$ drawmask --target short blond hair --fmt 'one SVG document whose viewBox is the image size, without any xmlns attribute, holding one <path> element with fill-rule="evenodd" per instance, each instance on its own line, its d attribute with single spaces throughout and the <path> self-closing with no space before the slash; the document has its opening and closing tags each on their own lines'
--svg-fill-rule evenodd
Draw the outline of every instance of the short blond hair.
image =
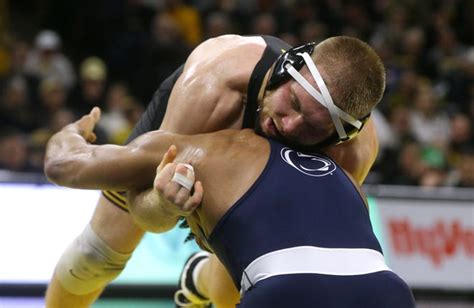
<svg viewBox="0 0 474 308">
<path fill-rule="evenodd" d="M 342 36 L 335 36 L 327 39 L 318 44 L 315 49 L 312 56 L 314 62 L 321 71 L 322 76 L 336 105 L 356 118 L 360 118 L 370 113 L 373 108 L 379 103 L 382 98 L 385 88 L 385 69 L 382 60 L 370 46 L 361 40 L 352 37 Z"/>
</svg>

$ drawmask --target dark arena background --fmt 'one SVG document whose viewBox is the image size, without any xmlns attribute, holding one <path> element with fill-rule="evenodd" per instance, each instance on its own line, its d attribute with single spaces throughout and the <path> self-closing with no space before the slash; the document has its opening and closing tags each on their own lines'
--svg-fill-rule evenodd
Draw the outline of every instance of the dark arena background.
<svg viewBox="0 0 474 308">
<path fill-rule="evenodd" d="M 408 282 L 420 308 L 465 308 L 474 306 L 474 0 L 423 1 L 409 0 L 346 1 L 342 0 L 303 1 L 295 0 L 90 0 L 73 1 L 52 0 L 0 0 L 0 196 L 0 307 L 43 307 L 45 290 L 58 258 L 71 240 L 82 231 L 92 215 L 99 192 L 65 189 L 49 184 L 43 174 L 43 159 L 46 142 L 51 135 L 95 106 L 102 107 L 103 116 L 97 132 L 98 143 L 123 143 L 160 83 L 182 63 L 194 47 L 208 38 L 231 33 L 244 35 L 263 34 L 276 36 L 293 45 L 337 35 L 355 36 L 369 43 L 384 61 L 387 71 L 387 84 L 385 96 L 373 114 L 380 144 L 378 158 L 363 187 L 369 198 L 371 219 L 376 233 L 382 244 L 388 265 Z M 172 298 L 183 263 L 190 254 L 198 249 L 194 242 L 183 243 L 188 231 L 176 228 L 164 235 L 147 234 L 123 272 L 106 290 L 93 307 L 174 307 Z M 42 60 L 45 53 L 54 63 L 54 72 L 48 71 Z"/>
</svg>

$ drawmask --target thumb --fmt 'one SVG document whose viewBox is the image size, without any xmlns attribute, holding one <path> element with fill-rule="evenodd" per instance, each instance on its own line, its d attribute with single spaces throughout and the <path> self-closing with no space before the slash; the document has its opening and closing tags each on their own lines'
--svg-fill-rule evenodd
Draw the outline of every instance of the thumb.
<svg viewBox="0 0 474 308">
<path fill-rule="evenodd" d="M 97 123 L 100 119 L 101 115 L 101 111 L 99 107 L 95 107 L 90 111 L 89 116 L 90 114 L 94 121 L 94 123 Z"/>
<path fill-rule="evenodd" d="M 157 168 L 157 172 L 158 172 L 163 169 L 166 165 L 173 162 L 176 157 L 177 149 L 175 145 L 171 145 L 168 149 L 166 153 L 164 155 L 161 162 Z"/>
</svg>

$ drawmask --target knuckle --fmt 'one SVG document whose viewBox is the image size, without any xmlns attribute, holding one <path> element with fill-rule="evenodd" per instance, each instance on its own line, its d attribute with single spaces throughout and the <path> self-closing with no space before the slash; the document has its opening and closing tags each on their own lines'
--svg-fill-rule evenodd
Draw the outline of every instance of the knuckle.
<svg viewBox="0 0 474 308">
<path fill-rule="evenodd" d="M 163 193 L 165 188 L 165 184 L 163 180 L 159 179 L 156 179 L 155 181 L 155 185 L 154 185 L 156 190 L 161 193 Z"/>
<path fill-rule="evenodd" d="M 168 190 L 167 189 L 164 193 L 164 197 L 171 202 L 175 203 L 176 200 L 175 195 L 172 191 Z"/>
<path fill-rule="evenodd" d="M 177 196 L 175 200 L 176 201 L 175 203 L 180 209 L 185 210 L 185 206 L 187 198 L 186 197 L 181 195 L 182 196 Z"/>
</svg>

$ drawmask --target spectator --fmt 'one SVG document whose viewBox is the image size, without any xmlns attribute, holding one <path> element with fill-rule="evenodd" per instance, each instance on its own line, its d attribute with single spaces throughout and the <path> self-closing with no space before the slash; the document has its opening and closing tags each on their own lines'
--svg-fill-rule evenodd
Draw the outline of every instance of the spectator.
<svg viewBox="0 0 474 308">
<path fill-rule="evenodd" d="M 278 30 L 277 27 L 275 19 L 273 15 L 268 13 L 262 13 L 255 17 L 252 27 L 251 34 L 269 35 L 276 36 Z"/>
<path fill-rule="evenodd" d="M 70 62 L 61 52 L 61 40 L 55 32 L 48 30 L 38 32 L 33 51 L 25 40 L 8 33 L 2 37 L 2 43 L 9 48 L 8 69 L 0 80 L 0 126 L 4 129 L 12 125 L 24 133 L 35 132 L 27 139 L 32 141 L 30 167 L 39 168 L 41 159 L 42 138 L 71 119 L 71 112 L 63 107 L 66 102 L 65 94 L 69 94 L 68 107 L 75 112 L 75 118 L 89 111 L 93 105 L 103 107 L 103 117 L 99 127 L 99 142 L 107 141 L 108 136 L 120 144 L 141 107 L 138 102 L 147 102 L 162 81 L 184 61 L 193 47 L 204 39 L 228 33 L 276 35 L 291 45 L 298 45 L 307 41 L 318 41 L 328 36 L 344 34 L 368 39 L 385 62 L 387 73 L 387 87 L 383 102 L 373 114 L 380 136 L 380 152 L 372 178 L 378 182 L 432 186 L 443 185 L 472 185 L 466 161 L 471 163 L 474 114 L 474 53 L 471 27 L 465 26 L 472 24 L 471 1 L 438 2 L 408 1 L 373 1 L 362 4 L 351 1 L 334 1 L 286 0 L 281 1 L 219 0 L 171 0 L 99 1 L 93 4 L 95 13 L 91 14 L 87 5 L 69 14 L 53 14 L 67 8 L 62 2 L 54 1 L 49 5 L 51 14 L 28 13 L 29 18 L 15 20 L 16 30 L 25 38 L 36 20 L 55 26 L 60 19 L 70 19 L 74 28 L 61 28 L 66 55 L 73 56 L 74 63 L 80 63 L 85 55 L 94 54 L 103 57 L 87 59 L 79 66 L 80 82 L 72 88 L 75 78 Z M 62 16 L 51 23 L 49 15 Z M 130 88 L 123 85 L 118 80 L 126 81 Z M 108 90 L 109 81 L 115 84 Z M 205 21 L 204 34 L 201 20 Z"/>
<path fill-rule="evenodd" d="M 418 73 L 425 74 L 429 73 L 426 68 L 426 64 L 424 52 L 425 48 L 425 34 L 422 28 L 418 27 L 413 27 L 406 30 L 401 41 L 401 49 L 398 58 L 398 67 L 406 69 L 413 70 Z"/>
<path fill-rule="evenodd" d="M 22 78 L 26 83 L 26 89 L 29 103 L 33 104 L 37 103 L 39 79 L 35 76 L 28 72 L 25 67 L 28 55 L 31 52 L 29 44 L 25 41 L 18 39 L 12 39 L 10 57 L 10 70 L 4 80 L 8 80 L 16 78 Z"/>
<path fill-rule="evenodd" d="M 410 127 L 410 119 L 411 109 L 407 107 L 403 106 L 398 106 L 391 111 L 389 119 L 390 126 L 392 130 L 392 135 L 394 139 L 393 141 L 394 147 L 399 148 L 403 144 L 413 138 Z"/>
<path fill-rule="evenodd" d="M 177 68 L 184 62 L 190 51 L 186 46 L 181 30 L 176 21 L 167 14 L 159 13 L 155 15 L 151 28 L 151 34 L 150 39 L 141 53 L 140 62 L 141 63 L 134 76 L 133 84 L 136 91 L 135 92 L 142 101 L 148 101 L 161 82 L 166 78 Z"/>
<path fill-rule="evenodd" d="M 61 44 L 61 40 L 56 32 L 49 30 L 44 30 L 39 32 L 35 40 L 35 50 L 28 54 L 25 65 L 25 72 L 32 74 L 42 80 L 48 78 L 54 78 L 61 81 L 66 89 L 67 90 L 71 89 L 74 85 L 76 80 L 75 74 L 71 63 L 68 58 L 59 51 Z"/>
<path fill-rule="evenodd" d="M 399 106 L 406 106 L 415 100 L 415 96 L 417 92 L 417 86 L 419 78 L 418 74 L 413 70 L 402 70 L 399 77 L 395 83 L 393 88 L 389 90 L 389 94 L 386 100 L 388 104 L 384 107 L 390 110 Z"/>
<path fill-rule="evenodd" d="M 468 116 L 462 113 L 459 113 L 452 116 L 450 124 L 450 151 L 449 156 L 450 160 L 454 165 L 458 162 L 462 153 L 466 153 L 474 151 L 474 140 L 473 125 Z"/>
<path fill-rule="evenodd" d="M 223 35 L 230 34 L 234 33 L 232 24 L 229 16 L 224 13 L 218 12 L 212 12 L 206 17 L 205 22 L 205 34 L 204 36 L 206 39 Z"/>
<path fill-rule="evenodd" d="M 28 142 L 29 144 L 29 156 L 28 160 L 32 170 L 39 172 L 43 172 L 44 168 L 43 167 L 44 156 L 47 142 L 51 136 L 62 128 L 66 125 L 73 122 L 75 119 L 73 112 L 70 110 L 65 108 L 61 108 L 51 114 L 48 121 L 45 126 L 37 129 L 30 134 Z"/>
<path fill-rule="evenodd" d="M 49 121 L 49 116 L 55 112 L 65 107 L 66 107 L 66 95 L 65 90 L 62 83 L 58 80 L 53 78 L 48 78 L 50 79 L 45 79 L 41 82 L 40 86 L 41 112 L 43 115 L 41 124 L 46 126 Z"/>
<path fill-rule="evenodd" d="M 125 111 L 129 102 L 130 94 L 126 86 L 122 83 L 116 83 L 109 88 L 106 100 L 106 108 L 102 110 L 101 119 L 98 126 L 104 130 L 109 140 L 113 143 L 122 144 L 113 136 L 123 133 L 124 131 L 128 131 L 129 127 L 127 119 L 125 115 Z"/>
<path fill-rule="evenodd" d="M 165 8 L 164 13 L 168 14 L 179 26 L 183 34 L 185 41 L 189 47 L 193 47 L 202 41 L 202 29 L 201 18 L 199 13 L 196 9 L 191 6 L 184 4 L 182 0 L 165 0 Z"/>
<path fill-rule="evenodd" d="M 460 161 L 456 165 L 457 170 L 459 175 L 456 185 L 462 187 L 474 187 L 474 151 L 467 151 L 461 154 Z"/>
<path fill-rule="evenodd" d="M 76 113 L 76 116 L 80 116 L 90 111 L 95 106 L 104 107 L 107 79 L 107 68 L 104 62 L 99 57 L 89 57 L 82 62 L 80 68 L 80 85 L 74 90 L 70 96 L 71 109 Z"/>
<path fill-rule="evenodd" d="M 434 77 L 440 77 L 447 74 L 452 71 L 460 67 L 460 64 L 462 60 L 462 57 L 465 51 L 465 47 L 458 42 L 456 35 L 452 29 L 446 26 L 438 30 L 436 40 L 436 44 L 430 51 L 428 56 L 431 64 L 436 70 Z"/>
<path fill-rule="evenodd" d="M 26 74 L 25 70 L 26 63 L 28 56 L 29 53 L 31 52 L 30 47 L 27 42 L 20 40 L 16 40 L 12 43 L 11 62 L 11 71 L 13 74 L 17 74 L 22 75 Z"/>
<path fill-rule="evenodd" d="M 129 96 L 124 99 L 126 103 L 122 112 L 123 115 L 126 121 L 126 125 L 125 125 L 118 130 L 113 133 L 110 137 L 111 142 L 117 144 L 121 144 L 125 143 L 133 128 L 138 121 L 144 109 L 143 109 L 142 105 L 137 102 L 133 97 Z"/>
<path fill-rule="evenodd" d="M 327 27 L 322 23 L 311 20 L 311 21 L 305 23 L 301 29 L 300 36 L 300 41 L 303 42 L 307 42 L 314 41 L 318 43 L 325 39 L 327 36 L 328 30 L 327 32 Z"/>
<path fill-rule="evenodd" d="M 396 155 L 395 164 L 391 164 L 384 173 L 386 176 L 383 181 L 388 184 L 405 185 L 419 185 L 423 173 L 427 168 L 422 159 L 421 147 L 416 142 L 407 142 L 402 146 L 398 155 Z"/>
<path fill-rule="evenodd" d="M 6 83 L 0 99 L 0 124 L 2 128 L 8 127 L 15 127 L 24 132 L 29 132 L 36 127 L 36 120 L 29 101 L 27 85 L 27 81 L 22 76 L 12 76 Z"/>
<path fill-rule="evenodd" d="M 0 169 L 5 169 L 19 172 L 30 171 L 30 166 L 28 160 L 28 150 L 27 137 L 21 132 L 15 129 L 5 129 L 1 132 L 0 139 Z"/>
<path fill-rule="evenodd" d="M 449 119 L 446 113 L 439 109 L 439 102 L 434 93 L 430 83 L 425 84 L 427 85 L 419 85 L 415 100 L 415 107 L 410 116 L 410 125 L 412 133 L 416 140 L 422 144 L 435 144 L 442 148 L 446 146 L 449 141 Z"/>
</svg>

